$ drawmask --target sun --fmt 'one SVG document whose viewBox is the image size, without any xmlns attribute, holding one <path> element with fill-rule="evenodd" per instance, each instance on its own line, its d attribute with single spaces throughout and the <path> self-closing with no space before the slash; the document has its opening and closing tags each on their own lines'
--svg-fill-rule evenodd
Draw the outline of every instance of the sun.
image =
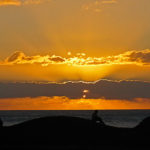
<svg viewBox="0 0 150 150">
<path fill-rule="evenodd" d="M 83 90 L 84 95 L 85 93 L 89 93 L 89 90 L 85 89 L 86 90 Z"/>
</svg>

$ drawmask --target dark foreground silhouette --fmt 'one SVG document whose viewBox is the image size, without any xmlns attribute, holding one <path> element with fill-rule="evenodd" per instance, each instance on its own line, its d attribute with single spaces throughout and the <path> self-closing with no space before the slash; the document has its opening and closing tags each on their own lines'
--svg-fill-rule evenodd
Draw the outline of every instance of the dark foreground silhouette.
<svg viewBox="0 0 150 150">
<path fill-rule="evenodd" d="M 109 126 L 104 124 L 104 122 L 98 123 L 91 120 L 75 117 L 57 116 L 59 117 L 49 117 L 34 119 L 26 122 L 11 126 L 7 127 L 0 127 L 0 138 L 1 136 L 0 145 L 0 149 L 13 149 L 11 148 L 20 149 L 27 149 L 31 148 L 40 149 L 109 149 L 113 148 L 118 149 L 150 149 L 150 117 L 143 120 L 139 125 L 134 128 L 120 128 Z"/>
</svg>

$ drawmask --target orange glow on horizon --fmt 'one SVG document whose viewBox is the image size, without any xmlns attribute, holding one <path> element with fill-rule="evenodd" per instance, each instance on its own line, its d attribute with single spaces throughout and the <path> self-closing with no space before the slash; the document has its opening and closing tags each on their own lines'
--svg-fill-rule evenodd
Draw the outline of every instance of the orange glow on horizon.
<svg viewBox="0 0 150 150">
<path fill-rule="evenodd" d="M 69 99 L 65 97 L 52 97 L 54 98 L 46 97 L 39 97 L 35 98 L 18 98 L 4 99 L 0 99 L 0 110 L 93 110 L 97 109 L 104 110 L 125 109 L 150 109 L 150 103 L 149 99 L 136 99 L 135 101 L 119 100 L 111 100 L 97 99 L 99 100 L 91 99 L 74 99 L 76 100 Z"/>
</svg>

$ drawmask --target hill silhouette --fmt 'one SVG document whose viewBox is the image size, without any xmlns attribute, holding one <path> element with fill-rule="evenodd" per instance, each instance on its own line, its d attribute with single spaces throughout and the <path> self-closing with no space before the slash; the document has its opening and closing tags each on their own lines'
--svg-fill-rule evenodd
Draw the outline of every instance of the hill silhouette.
<svg viewBox="0 0 150 150">
<path fill-rule="evenodd" d="M 58 116 L 56 117 L 47 117 L 35 119 L 21 123 L 16 125 L 5 127 L 0 128 L 0 133 L 1 137 L 0 144 L 2 148 L 11 148 L 12 144 L 14 146 L 18 146 L 18 144 L 23 147 L 27 145 L 33 145 L 39 148 L 39 145 L 50 147 L 54 147 L 60 149 L 70 146 L 73 148 L 76 146 L 79 146 L 79 148 L 94 146 L 99 147 L 105 147 L 114 146 L 116 147 L 121 146 L 130 148 L 129 145 L 132 145 L 132 149 L 138 145 L 143 145 L 141 146 L 149 145 L 150 141 L 150 117 L 143 120 L 139 125 L 134 128 L 120 128 L 114 127 L 99 123 L 93 122 L 92 120 L 75 117 Z M 10 147 L 6 147 L 9 145 Z"/>
</svg>

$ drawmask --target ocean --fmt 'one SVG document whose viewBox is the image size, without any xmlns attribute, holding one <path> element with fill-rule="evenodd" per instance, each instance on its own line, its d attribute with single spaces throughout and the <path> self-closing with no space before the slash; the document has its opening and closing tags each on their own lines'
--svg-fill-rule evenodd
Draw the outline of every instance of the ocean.
<svg viewBox="0 0 150 150">
<path fill-rule="evenodd" d="M 20 110 L 18 111 L 0 111 L 0 118 L 3 120 L 4 126 L 9 126 L 23 122 L 29 120 L 36 118 L 44 117 L 49 116 L 71 116 L 84 118 L 91 119 L 91 116 L 93 112 L 93 110 L 85 110 L 81 111 L 81 110 L 74 111 L 70 110 L 64 111 L 44 110 L 34 110 L 28 111 L 30 110 L 23 111 L 25 110 Z M 131 128 L 136 126 L 138 124 L 145 118 L 149 116 L 150 116 L 150 110 L 99 110 L 99 117 L 101 117 L 106 124 L 109 125 L 119 127 L 127 127 Z"/>
</svg>

